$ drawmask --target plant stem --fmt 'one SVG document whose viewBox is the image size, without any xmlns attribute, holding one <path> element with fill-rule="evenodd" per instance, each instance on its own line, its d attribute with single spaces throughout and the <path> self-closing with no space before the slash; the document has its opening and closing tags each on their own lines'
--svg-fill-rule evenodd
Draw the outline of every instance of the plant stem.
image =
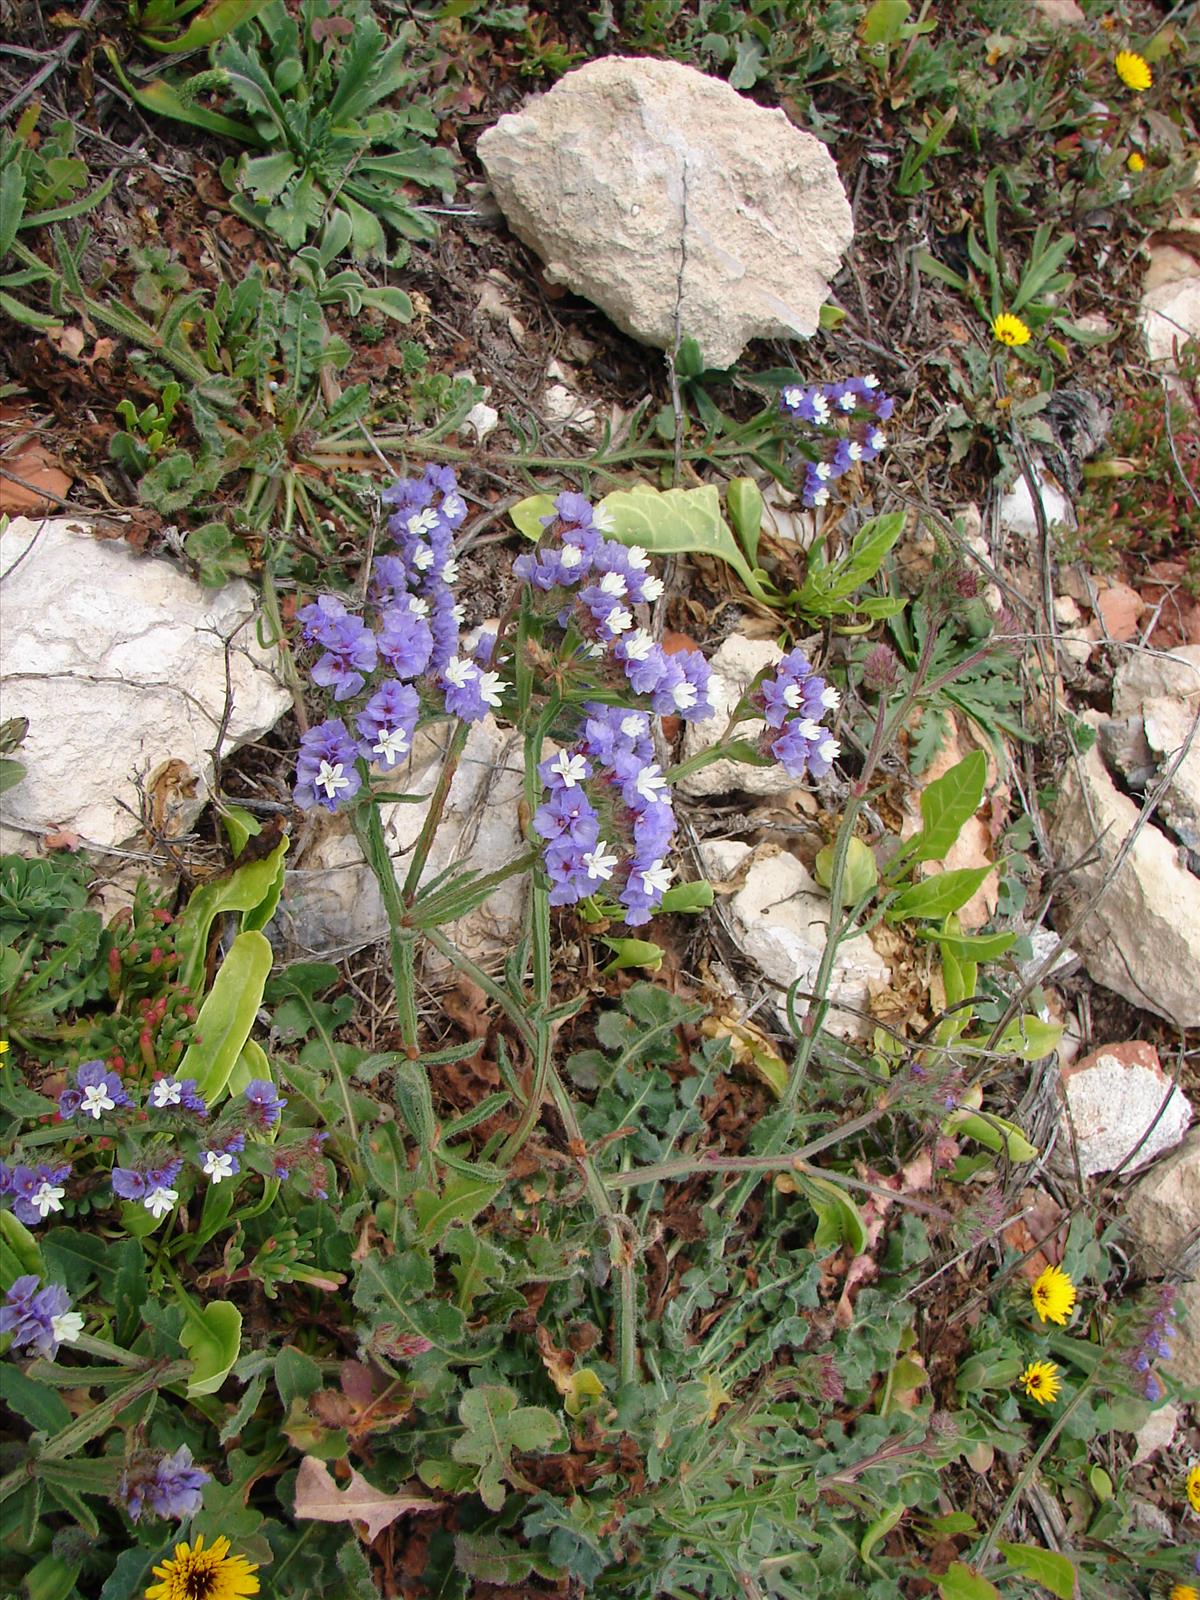
<svg viewBox="0 0 1200 1600">
<path fill-rule="evenodd" d="M 438 827 L 449 790 L 470 731 L 468 723 L 457 719 L 434 790 L 431 795 L 424 823 L 415 845 L 402 891 L 402 898 L 406 905 L 412 904 Z"/>
<path fill-rule="evenodd" d="M 398 1016 L 404 1048 L 414 1056 L 418 1049 L 418 1027 L 415 1000 L 415 967 L 413 935 L 405 931 L 403 924 L 405 911 L 384 835 L 379 805 L 372 800 L 351 812 L 354 829 L 365 858 L 379 886 L 389 926 L 391 960 Z"/>
</svg>

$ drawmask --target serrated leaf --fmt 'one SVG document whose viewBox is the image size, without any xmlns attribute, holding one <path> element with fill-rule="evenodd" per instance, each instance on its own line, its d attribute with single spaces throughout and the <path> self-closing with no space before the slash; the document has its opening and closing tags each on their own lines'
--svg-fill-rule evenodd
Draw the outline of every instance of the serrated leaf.
<svg viewBox="0 0 1200 1600">
<path fill-rule="evenodd" d="M 412 1195 L 411 1203 L 417 1216 L 419 1237 L 424 1242 L 435 1247 L 441 1244 L 451 1226 L 471 1221 L 492 1202 L 500 1191 L 500 1186 L 491 1182 L 466 1176 L 456 1175 L 447 1179 L 440 1193 L 427 1189 L 419 1190 Z"/>
<path fill-rule="evenodd" d="M 533 1489 L 512 1463 L 512 1455 L 547 1451 L 566 1442 L 561 1421 L 546 1408 L 535 1406 L 518 1407 L 516 1393 L 506 1385 L 483 1385 L 465 1393 L 458 1411 L 465 1433 L 451 1446 L 454 1461 L 476 1467 L 476 1487 L 485 1505 L 494 1512 L 501 1511 L 506 1497 L 505 1480 L 520 1488 Z"/>
<path fill-rule="evenodd" d="M 375 1488 L 351 1467 L 347 1487 L 338 1488 L 325 1462 L 312 1456 L 303 1456 L 297 1473 L 293 1511 L 297 1519 L 330 1522 L 361 1522 L 366 1526 L 368 1541 L 372 1542 L 400 1516 L 407 1513 L 440 1509 L 442 1503 L 428 1496 L 410 1491 L 397 1494 L 389 1494 Z"/>
</svg>

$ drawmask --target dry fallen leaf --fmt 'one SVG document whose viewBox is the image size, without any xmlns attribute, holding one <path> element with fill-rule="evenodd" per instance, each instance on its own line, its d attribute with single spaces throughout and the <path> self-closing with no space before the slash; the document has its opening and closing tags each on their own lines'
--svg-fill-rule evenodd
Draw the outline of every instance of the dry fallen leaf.
<svg viewBox="0 0 1200 1600">
<path fill-rule="evenodd" d="M 55 457 L 41 445 L 35 442 L 26 444 L 18 451 L 0 460 L 6 476 L 0 477 L 0 511 L 12 514 L 45 511 L 67 494 L 72 486 L 72 480 Z"/>
<path fill-rule="evenodd" d="M 439 1502 L 425 1495 L 409 1493 L 390 1495 L 374 1488 L 355 1470 L 351 1469 L 348 1487 L 343 1490 L 333 1480 L 325 1463 L 316 1457 L 306 1456 L 301 1461 L 295 1485 L 294 1514 L 298 1518 L 328 1522 L 363 1522 L 370 1543 L 397 1518 L 408 1512 L 438 1509 Z"/>
</svg>

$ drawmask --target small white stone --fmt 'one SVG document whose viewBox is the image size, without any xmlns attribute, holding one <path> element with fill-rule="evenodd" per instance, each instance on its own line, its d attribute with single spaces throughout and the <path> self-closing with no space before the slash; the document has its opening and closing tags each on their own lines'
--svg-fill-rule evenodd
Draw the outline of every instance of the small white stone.
<svg viewBox="0 0 1200 1600">
<path fill-rule="evenodd" d="M 498 427 L 500 419 L 498 410 L 481 401 L 471 408 L 463 419 L 463 428 L 473 434 L 476 443 L 482 444 Z"/>
</svg>

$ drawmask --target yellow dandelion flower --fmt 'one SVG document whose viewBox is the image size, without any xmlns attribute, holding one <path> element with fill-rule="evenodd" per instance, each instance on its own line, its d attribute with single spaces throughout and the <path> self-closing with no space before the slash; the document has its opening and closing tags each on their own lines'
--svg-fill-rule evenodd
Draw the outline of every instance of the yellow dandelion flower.
<svg viewBox="0 0 1200 1600">
<path fill-rule="evenodd" d="M 1074 1307 L 1076 1299 L 1076 1289 L 1069 1275 L 1057 1267 L 1048 1266 L 1032 1285 L 1031 1294 L 1033 1306 L 1040 1320 L 1044 1322 L 1048 1320 L 1060 1325 L 1065 1325 Z"/>
<path fill-rule="evenodd" d="M 1186 1493 L 1189 1505 L 1196 1514 L 1200 1516 L 1200 1462 L 1191 1464 L 1186 1479 Z"/>
<path fill-rule="evenodd" d="M 1023 345 L 1029 341 L 1031 334 L 1029 327 L 1018 317 L 1009 313 L 1002 313 L 993 320 L 992 331 L 995 341 L 1010 347 Z"/>
<path fill-rule="evenodd" d="M 1135 151 L 1128 156 L 1126 165 L 1129 171 L 1136 173 L 1142 172 L 1145 168 L 1146 163 L 1141 154 Z"/>
<path fill-rule="evenodd" d="M 1058 1375 L 1059 1369 L 1055 1363 L 1044 1360 L 1030 1363 L 1019 1375 L 1018 1380 L 1028 1397 L 1042 1405 L 1053 1403 L 1058 1396 L 1061 1386 L 1061 1381 Z"/>
<path fill-rule="evenodd" d="M 1168 1600 L 1200 1600 L 1200 1590 L 1189 1584 L 1176 1584 L 1170 1589 Z"/>
<path fill-rule="evenodd" d="M 229 1554 L 229 1540 L 222 1536 L 215 1539 L 209 1549 L 205 1550 L 203 1535 L 198 1535 L 194 1545 L 176 1544 L 174 1557 L 153 1568 L 154 1576 L 161 1580 L 145 1590 L 145 1600 L 239 1600 L 259 1593 L 259 1580 L 251 1575 L 259 1569 L 242 1556 Z"/>
<path fill-rule="evenodd" d="M 1114 64 L 1117 73 L 1123 84 L 1135 92 L 1143 92 L 1151 87 L 1153 81 L 1151 68 L 1144 58 L 1133 52 L 1124 50 L 1117 53 Z"/>
</svg>

